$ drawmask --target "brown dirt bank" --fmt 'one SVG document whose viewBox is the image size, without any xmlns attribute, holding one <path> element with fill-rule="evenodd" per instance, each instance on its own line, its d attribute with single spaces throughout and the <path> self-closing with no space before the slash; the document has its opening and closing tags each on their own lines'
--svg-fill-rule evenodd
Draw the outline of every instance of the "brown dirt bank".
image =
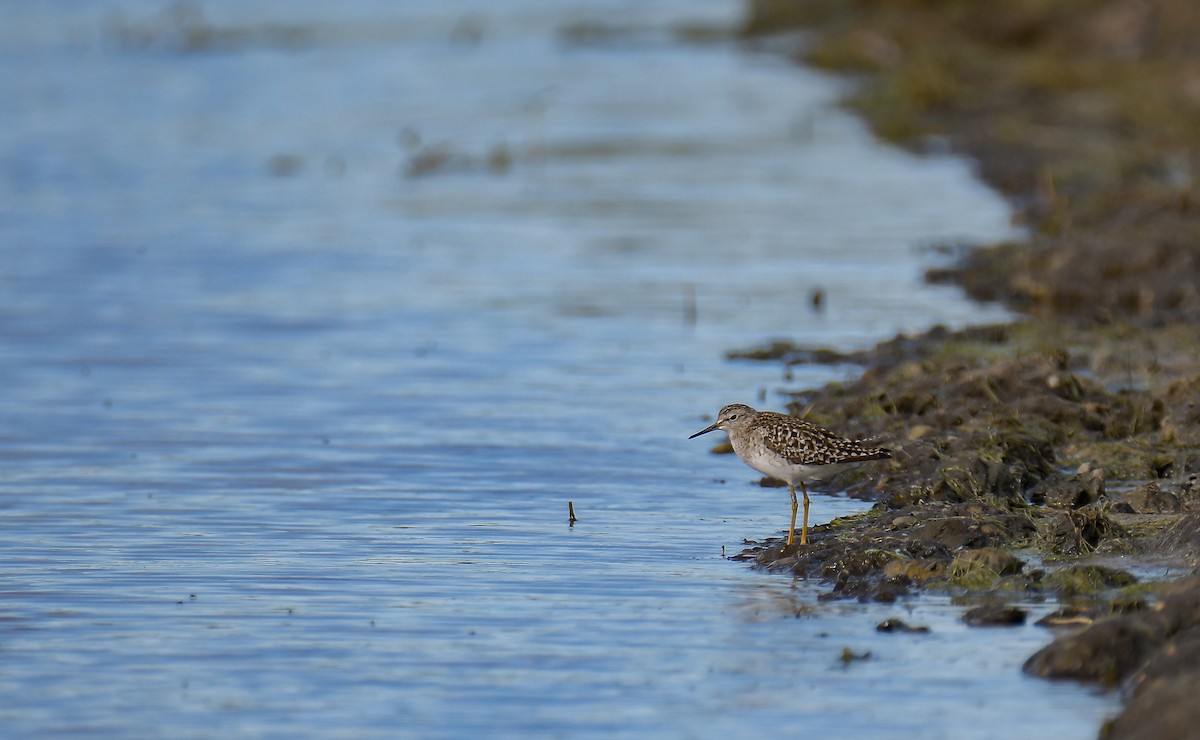
<svg viewBox="0 0 1200 740">
<path fill-rule="evenodd" d="M 817 30 L 801 54 L 811 64 L 859 75 L 862 83 L 850 101 L 884 137 L 917 148 L 948 145 L 978 160 L 983 177 L 1011 196 L 1032 235 L 1027 243 L 1001 245 L 973 253 L 954 275 L 975 297 L 1002 300 L 1023 310 L 1091 320 L 1127 315 L 1159 320 L 1200 318 L 1200 45 L 1200 5 L 1190 0 L 1014 0 L 997 4 L 955 0 L 752 0 L 748 34 L 798 26 Z"/>
<path fill-rule="evenodd" d="M 1025 669 L 1037 675 L 1124 684 L 1130 703 L 1104 731 L 1108 737 L 1182 737 L 1200 727 L 1200 705 L 1183 699 L 1199 691 L 1200 577 L 1153 588 L 1132 583 L 1128 564 L 1159 562 L 1193 572 L 1200 557 L 1200 334 L 1200 157 L 1200 5 L 1190 0 L 1016 0 L 999 4 L 951 0 L 752 0 L 747 35 L 801 27 L 809 31 L 796 53 L 810 63 L 856 75 L 860 82 L 850 100 L 882 136 L 914 148 L 959 151 L 977 159 L 982 176 L 1010 196 L 1030 239 L 971 251 L 955 268 L 930 277 L 958 282 L 974 297 L 1002 301 L 1037 318 L 1018 324 L 900 338 L 852 357 L 778 344 L 746 356 L 790 362 L 850 360 L 866 368 L 860 380 L 797 394 L 790 410 L 851 435 L 880 439 L 897 448 L 896 460 L 854 470 L 835 485 L 878 501 L 871 512 L 814 529 L 811 547 L 786 549 L 773 540 L 742 553 L 764 567 L 824 578 L 831 598 L 891 599 L 913 588 L 935 586 L 995 605 L 1016 592 L 1057 594 L 1065 604 L 1052 623 L 1078 626 L 1029 661 Z"/>
</svg>

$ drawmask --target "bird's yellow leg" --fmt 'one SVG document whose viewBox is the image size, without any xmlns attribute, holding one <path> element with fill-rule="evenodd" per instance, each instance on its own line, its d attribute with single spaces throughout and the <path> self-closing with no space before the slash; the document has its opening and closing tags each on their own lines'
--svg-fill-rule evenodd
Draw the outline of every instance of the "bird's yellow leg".
<svg viewBox="0 0 1200 740">
<path fill-rule="evenodd" d="M 789 546 L 793 545 L 796 515 L 798 508 L 798 504 L 793 484 L 789 484 L 789 490 L 791 497 L 792 507 L 790 527 L 787 541 L 787 545 Z M 802 542 L 804 541 L 802 533 Z"/>
<path fill-rule="evenodd" d="M 807 532 L 809 513 L 810 500 L 804 483 L 802 481 L 801 486 L 803 496 L 804 506 L 803 523 L 802 525 L 801 544 L 807 544 Z M 795 497 L 793 491 L 793 527 L 794 523 L 796 504 Z"/>
</svg>

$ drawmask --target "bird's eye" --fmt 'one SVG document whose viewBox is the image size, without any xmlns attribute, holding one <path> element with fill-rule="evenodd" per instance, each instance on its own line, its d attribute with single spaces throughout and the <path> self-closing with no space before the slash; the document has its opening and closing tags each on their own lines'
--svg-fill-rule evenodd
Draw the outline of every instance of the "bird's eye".
<svg viewBox="0 0 1200 740">
<path fill-rule="evenodd" d="M 734 414 L 728 417 L 728 420 L 732 421 L 737 419 L 738 418 L 738 414 Z"/>
</svg>

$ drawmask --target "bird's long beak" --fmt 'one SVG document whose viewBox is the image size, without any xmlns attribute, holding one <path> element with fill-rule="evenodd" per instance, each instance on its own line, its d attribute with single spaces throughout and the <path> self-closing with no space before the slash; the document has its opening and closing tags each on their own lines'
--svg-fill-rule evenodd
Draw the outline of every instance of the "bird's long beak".
<svg viewBox="0 0 1200 740">
<path fill-rule="evenodd" d="M 687 439 L 692 439 L 694 438 L 718 429 L 718 423 L 714 423 L 708 427 L 692 435 Z"/>
</svg>

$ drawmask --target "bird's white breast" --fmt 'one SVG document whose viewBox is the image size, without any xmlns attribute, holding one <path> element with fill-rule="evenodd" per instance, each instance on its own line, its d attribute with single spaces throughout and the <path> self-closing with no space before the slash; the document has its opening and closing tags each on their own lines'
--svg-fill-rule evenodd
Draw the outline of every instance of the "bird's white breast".
<svg viewBox="0 0 1200 740">
<path fill-rule="evenodd" d="M 735 435 L 730 438 L 735 452 L 741 460 L 754 469 L 770 477 L 781 480 L 793 485 L 825 477 L 834 472 L 841 465 L 812 465 L 794 464 L 771 450 L 755 435 Z"/>
</svg>

